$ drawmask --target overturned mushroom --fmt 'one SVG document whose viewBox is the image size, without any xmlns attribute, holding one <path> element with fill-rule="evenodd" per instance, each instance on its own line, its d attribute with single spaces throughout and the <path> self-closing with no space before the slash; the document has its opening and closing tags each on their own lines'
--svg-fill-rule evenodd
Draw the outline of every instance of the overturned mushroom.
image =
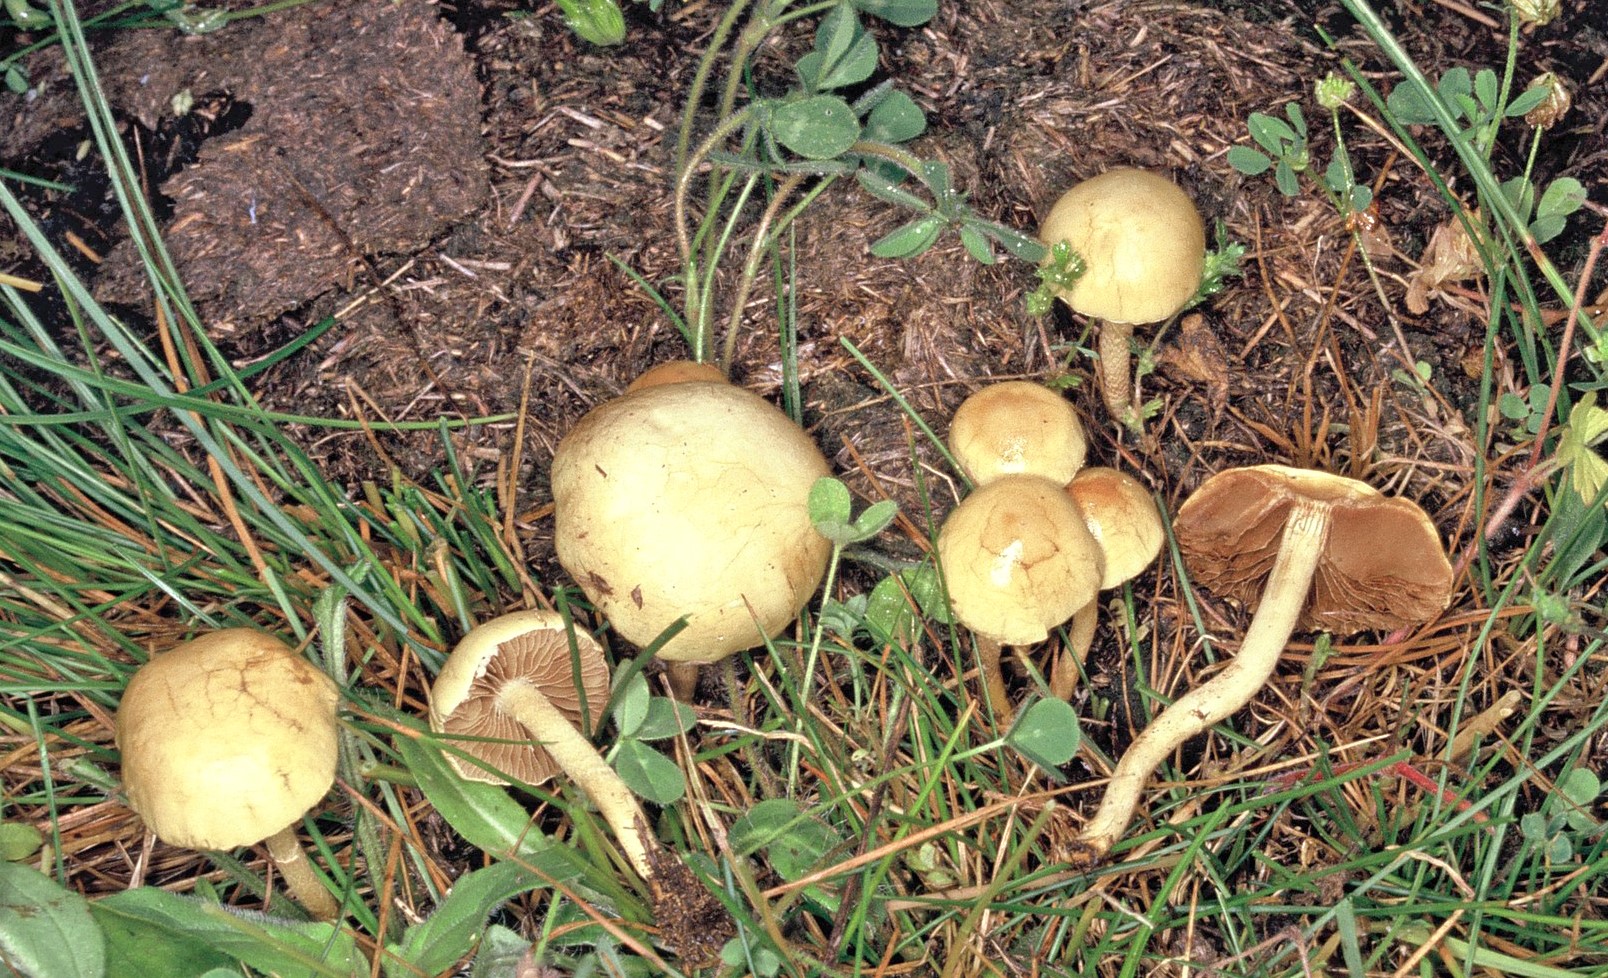
<svg viewBox="0 0 1608 978">
<path fill-rule="evenodd" d="M 688 870 L 653 837 L 638 800 L 575 724 L 584 716 L 595 725 L 609 699 L 609 670 L 601 648 L 589 634 L 568 628 L 557 612 L 535 610 L 511 613 L 475 626 L 458 644 L 431 687 L 430 727 L 438 732 L 463 738 L 454 745 L 472 760 L 448 752 L 448 759 L 465 778 L 499 784 L 508 783 L 504 775 L 535 786 L 561 772 L 588 795 L 620 844 L 623 854 L 648 886 L 656 910 L 675 920 L 689 912 L 711 934 L 731 926 L 724 913 Z M 686 926 L 665 927 L 667 942 L 685 956 L 704 956 L 704 935 L 685 934 Z"/>
<path fill-rule="evenodd" d="M 974 633 L 981 666 L 981 679 L 987 704 L 1003 726 L 1015 713 L 1008 699 L 1000 659 L 1002 645 L 1030 645 L 1046 640 L 1049 631 L 1095 598 L 1103 571 L 1103 555 L 1063 487 L 1037 475 L 1004 475 L 983 484 L 951 511 L 941 528 L 937 543 L 938 558 L 955 618 Z"/>
<path fill-rule="evenodd" d="M 1179 745 L 1235 712 L 1252 698 L 1271 675 L 1290 635 L 1297 626 L 1345 635 L 1364 629 L 1392 629 L 1423 623 L 1441 612 L 1450 601 L 1453 571 L 1434 526 L 1422 509 L 1408 500 L 1385 497 L 1361 481 L 1273 464 L 1225 471 L 1207 480 L 1179 509 L 1173 525 L 1186 565 L 1197 584 L 1256 608 L 1237 655 L 1212 679 L 1177 698 L 1131 743 L 1115 770 L 1099 807 L 1074 844 L 1074 862 L 1086 865 L 1101 861 L 1127 827 L 1151 773 Z"/>
<path fill-rule="evenodd" d="M 1174 183 L 1160 174 L 1131 168 L 1115 168 L 1076 185 L 1059 198 L 1041 225 L 1039 237 L 1049 247 L 1064 241 L 1086 264 L 1082 275 L 1059 295 L 1075 312 L 1102 321 L 1098 339 L 1102 396 L 1113 417 L 1132 427 L 1139 423 L 1133 406 L 1129 345 L 1134 325 L 1165 321 L 1179 312 L 1194 296 L 1204 275 L 1206 246 L 1203 222 L 1191 199 Z"/>
<path fill-rule="evenodd" d="M 331 679 L 275 636 L 247 628 L 231 628 L 204 634 L 153 657 L 132 675 L 119 705 L 115 725 L 128 804 L 161 841 L 188 848 L 224 850 L 264 842 L 292 897 L 317 918 L 333 919 L 339 907 L 309 863 L 294 830 L 301 817 L 327 793 L 334 780 L 337 758 L 337 687 Z"/>
</svg>

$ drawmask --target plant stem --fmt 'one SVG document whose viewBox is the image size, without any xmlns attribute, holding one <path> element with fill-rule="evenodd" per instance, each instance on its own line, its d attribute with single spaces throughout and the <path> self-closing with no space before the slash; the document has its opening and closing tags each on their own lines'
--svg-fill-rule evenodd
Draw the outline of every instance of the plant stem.
<svg viewBox="0 0 1608 978">
<path fill-rule="evenodd" d="M 1131 411 L 1132 388 L 1129 344 L 1133 331 L 1133 325 L 1103 321 L 1099 325 L 1098 347 L 1101 393 L 1107 409 L 1115 419 L 1127 424 Z"/>
<path fill-rule="evenodd" d="M 520 723 L 552 758 L 566 775 L 587 794 L 613 832 L 628 860 L 642 878 L 651 882 L 655 876 L 649 850 L 651 844 L 645 836 L 646 820 L 634 796 L 624 782 L 563 714 L 529 681 L 514 681 L 503 685 L 496 698 L 496 707 Z"/>
<path fill-rule="evenodd" d="M 1064 700 L 1070 700 L 1076 686 L 1080 669 L 1086 661 L 1097 627 L 1099 616 L 1099 602 L 1097 598 L 1075 613 L 1068 627 L 1068 639 L 1066 648 L 1059 653 L 1052 664 L 1049 684 L 1052 695 Z"/>
<path fill-rule="evenodd" d="M 1150 723 L 1126 751 L 1113 772 L 1100 805 L 1073 846 L 1072 863 L 1089 867 L 1101 861 L 1126 829 L 1137 808 L 1142 791 L 1155 769 L 1181 744 L 1243 707 L 1270 678 L 1302 611 L 1327 535 L 1331 509 L 1324 503 L 1301 501 L 1294 505 L 1287 520 L 1277 556 L 1238 655 L 1212 679 L 1178 698 Z"/>
<path fill-rule="evenodd" d="M 999 642 L 981 635 L 975 635 L 975 644 L 980 663 L 979 677 L 986 705 L 992 713 L 997 729 L 1008 727 L 1014 717 L 1014 710 L 1009 700 L 1001 663 L 1002 648 Z"/>
<path fill-rule="evenodd" d="M 701 669 L 698 662 L 660 660 L 664 662 L 673 700 L 688 703 L 694 698 Z"/>
<path fill-rule="evenodd" d="M 328 921 L 336 919 L 339 914 L 339 906 L 312 867 L 298 838 L 293 824 L 265 839 L 265 845 L 283 880 L 284 884 L 292 899 L 301 905 L 317 920 Z"/>
</svg>

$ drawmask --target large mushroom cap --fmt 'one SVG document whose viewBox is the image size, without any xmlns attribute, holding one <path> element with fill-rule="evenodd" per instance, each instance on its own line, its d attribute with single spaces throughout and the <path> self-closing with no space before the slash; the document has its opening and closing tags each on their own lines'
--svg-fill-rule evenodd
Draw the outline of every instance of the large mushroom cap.
<svg viewBox="0 0 1608 978">
<path fill-rule="evenodd" d="M 1040 239 L 1048 246 L 1064 240 L 1086 262 L 1086 272 L 1060 296 L 1079 314 L 1118 323 L 1147 323 L 1163 321 L 1179 311 L 1197 291 L 1203 273 L 1206 246 L 1203 222 L 1191 199 L 1175 184 L 1160 174 L 1131 168 L 1116 168 L 1075 185 L 1056 202 L 1040 227 Z"/>
<path fill-rule="evenodd" d="M 1343 635 L 1366 629 L 1393 629 L 1425 622 L 1446 608 L 1451 598 L 1453 571 L 1435 527 L 1421 507 L 1405 499 L 1384 496 L 1365 483 L 1331 474 L 1276 465 L 1264 465 L 1223 471 L 1207 480 L 1180 507 L 1173 523 L 1179 546 L 1192 578 L 1216 593 L 1254 608 L 1279 549 L 1286 520 L 1297 503 L 1311 499 L 1330 506 L 1328 534 L 1299 622 L 1300 627 Z"/>
<path fill-rule="evenodd" d="M 332 680 L 276 637 L 244 627 L 206 633 L 148 660 L 129 681 L 116 715 L 116 742 L 121 753 L 123 782 L 130 806 L 163 842 L 194 849 L 228 849 L 256 843 L 290 826 L 323 797 L 333 783 L 337 756 L 337 689 Z"/>
<path fill-rule="evenodd" d="M 1091 467 L 1080 470 L 1067 485 L 1066 490 L 1078 507 L 1089 530 L 1101 547 L 1106 562 L 1100 589 L 1111 589 L 1135 577 L 1158 556 L 1165 537 L 1161 516 L 1153 499 L 1138 480 L 1118 470 L 1106 467 Z"/>
<path fill-rule="evenodd" d="M 621 636 L 642 647 L 684 615 L 688 626 L 659 649 L 659 658 L 672 662 L 710 662 L 762 643 L 789 625 L 823 578 L 831 546 L 814 528 L 807 511 L 810 488 L 830 471 L 820 450 L 796 424 L 758 395 L 725 383 L 691 380 L 645 387 L 600 405 L 585 416 L 559 445 L 550 471 L 555 510 L 555 546 L 561 563 Z"/>
<path fill-rule="evenodd" d="M 1087 441 L 1080 421 L 1070 402 L 1045 386 L 1027 381 L 1007 381 L 986 386 L 965 399 L 953 415 L 947 444 L 966 473 L 978 485 L 1005 474 L 1032 474 L 1064 484 L 1084 465 Z"/>
<path fill-rule="evenodd" d="M 532 610 L 511 613 L 476 626 L 459 642 L 432 686 L 430 717 L 432 730 L 464 738 L 453 742 L 457 749 L 529 785 L 541 784 L 559 773 L 558 766 L 518 721 L 497 707 L 497 695 L 506 683 L 530 683 L 577 728 L 582 726 L 584 692 L 586 717 L 595 728 L 609 699 L 610 672 L 602 649 L 588 632 L 567 629 L 558 612 Z M 447 752 L 448 761 L 467 779 L 497 784 L 508 783 L 479 764 Z M 571 652 L 569 636 L 572 630 L 575 638 L 575 658 Z"/>
<path fill-rule="evenodd" d="M 953 611 L 962 624 L 987 638 L 1007 645 L 1028 645 L 1047 639 L 1049 629 L 1062 623 L 1096 597 L 1103 572 L 1103 558 L 1079 511 L 1060 485 L 1035 475 L 1002 476 L 977 488 L 950 513 L 939 534 L 937 549 Z"/>
</svg>

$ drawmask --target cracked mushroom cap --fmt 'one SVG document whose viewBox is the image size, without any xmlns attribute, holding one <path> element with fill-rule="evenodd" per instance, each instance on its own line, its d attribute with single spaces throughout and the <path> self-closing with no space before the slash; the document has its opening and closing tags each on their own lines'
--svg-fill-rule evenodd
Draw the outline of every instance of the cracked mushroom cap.
<svg viewBox="0 0 1608 978">
<path fill-rule="evenodd" d="M 1065 240 L 1087 265 L 1085 273 L 1059 296 L 1077 313 L 1111 322 L 1137 324 L 1164 321 L 1179 311 L 1194 296 L 1203 275 L 1206 245 L 1203 221 L 1190 197 L 1169 179 L 1151 171 L 1119 167 L 1077 184 L 1058 199 L 1041 225 L 1039 238 L 1048 246 Z"/>
<path fill-rule="evenodd" d="M 938 556 L 954 615 L 969 629 L 1004 645 L 1028 645 L 1047 639 L 1049 629 L 1061 624 L 1097 596 L 1105 559 L 1078 510 L 1061 485 L 1038 476 L 1010 474 L 981 485 L 950 512 L 936 541 Z"/>
<path fill-rule="evenodd" d="M 1032 474 L 1064 485 L 1083 465 L 1086 455 L 1085 431 L 1069 401 L 1043 385 L 1026 381 L 1009 381 L 989 385 L 971 394 L 956 410 L 951 422 L 948 445 L 968 477 L 980 485 L 1004 474 Z"/>
<path fill-rule="evenodd" d="M 759 645 L 791 623 L 822 580 L 832 547 L 809 520 L 808 497 L 815 480 L 830 473 L 822 452 L 802 429 L 762 397 L 727 383 L 693 379 L 643 387 L 593 408 L 560 443 L 550 469 L 558 560 L 621 636 L 644 647 L 683 616 L 687 627 L 659 648 L 658 656 L 665 661 L 707 663 Z"/>
<path fill-rule="evenodd" d="M 522 682 L 535 686 L 578 730 L 582 728 L 582 692 L 585 696 L 587 718 L 595 728 L 609 699 L 610 673 L 603 651 L 590 634 L 575 628 L 576 659 L 572 659 L 569 634 L 562 617 L 555 611 L 529 610 L 507 614 L 476 626 L 459 641 L 431 687 L 430 724 L 434 731 L 466 738 L 454 741 L 455 748 L 528 785 L 539 785 L 561 772 L 558 766 L 518 721 L 497 708 L 497 692 L 507 683 Z M 508 783 L 485 768 L 447 751 L 446 758 L 465 779 L 497 784 Z"/>
<path fill-rule="evenodd" d="M 1077 505 L 1089 530 L 1101 547 L 1106 562 L 1100 589 L 1111 589 L 1135 577 L 1158 556 L 1165 537 L 1161 516 L 1153 499 L 1138 480 L 1118 470 L 1106 467 L 1091 467 L 1080 470 L 1065 488 Z"/>
<path fill-rule="evenodd" d="M 1405 499 L 1384 496 L 1365 483 L 1337 475 L 1279 465 L 1264 465 L 1223 471 L 1205 481 L 1180 507 L 1173 524 L 1179 546 L 1193 579 L 1218 594 L 1254 608 L 1279 549 L 1286 519 L 1298 502 L 1315 501 L 1331 508 L 1327 538 L 1298 626 L 1343 635 L 1369 629 L 1388 630 L 1424 623 L 1444 610 L 1452 597 L 1453 571 L 1434 524 L 1419 506 Z"/>
<path fill-rule="evenodd" d="M 333 782 L 336 767 L 338 690 L 334 681 L 276 637 L 247 627 L 205 633 L 149 660 L 130 679 L 116 713 L 115 732 L 128 804 L 162 841 L 192 849 L 228 849 L 255 844 L 293 824 L 324 797 Z"/>
</svg>

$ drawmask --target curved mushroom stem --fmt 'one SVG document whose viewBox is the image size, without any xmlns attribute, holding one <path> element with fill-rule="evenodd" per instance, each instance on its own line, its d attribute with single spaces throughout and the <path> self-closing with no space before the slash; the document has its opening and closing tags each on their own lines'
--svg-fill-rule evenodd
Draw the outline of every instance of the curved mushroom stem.
<svg viewBox="0 0 1608 978">
<path fill-rule="evenodd" d="M 1075 613 L 1068 627 L 1068 645 L 1057 654 L 1051 666 L 1049 685 L 1052 695 L 1064 700 L 1069 700 L 1075 690 L 1081 668 L 1086 662 L 1097 627 L 1099 615 L 1099 602 L 1097 598 Z"/>
<path fill-rule="evenodd" d="M 291 897 L 319 921 L 335 920 L 339 914 L 339 905 L 313 869 L 297 836 L 294 823 L 264 840 L 267 849 Z"/>
<path fill-rule="evenodd" d="M 665 661 L 666 674 L 672 698 L 678 702 L 689 703 L 695 697 L 700 671 L 700 663 L 688 661 Z"/>
<path fill-rule="evenodd" d="M 1101 861 L 1130 823 L 1142 792 L 1152 773 L 1179 745 L 1242 708 L 1268 680 L 1300 616 L 1328 533 L 1330 510 L 1327 504 L 1303 501 L 1294 506 L 1286 522 L 1278 554 L 1238 655 L 1212 679 L 1179 697 L 1156 717 L 1130 745 L 1113 772 L 1100 806 L 1073 844 L 1069 861 L 1078 866 L 1091 866 Z"/>
<path fill-rule="evenodd" d="M 1002 648 L 998 641 L 974 633 L 974 640 L 980 663 L 979 678 L 987 707 L 991 710 L 997 728 L 1002 730 L 1014 720 L 1014 709 L 1009 700 L 1001 663 Z"/>
<path fill-rule="evenodd" d="M 1102 398 L 1108 410 L 1114 418 L 1131 427 L 1138 417 L 1131 404 L 1132 396 L 1131 361 L 1129 346 L 1133 331 L 1133 325 L 1101 321 L 1097 345 Z"/>
<path fill-rule="evenodd" d="M 563 772 L 588 795 L 612 830 L 626 857 L 642 878 L 650 882 L 654 879 L 654 866 L 649 849 L 658 847 L 645 836 L 646 819 L 634 796 L 619 776 L 598 753 L 596 749 L 534 685 L 526 680 L 506 683 L 497 694 L 496 707 L 524 726 L 548 753 Z"/>
</svg>

